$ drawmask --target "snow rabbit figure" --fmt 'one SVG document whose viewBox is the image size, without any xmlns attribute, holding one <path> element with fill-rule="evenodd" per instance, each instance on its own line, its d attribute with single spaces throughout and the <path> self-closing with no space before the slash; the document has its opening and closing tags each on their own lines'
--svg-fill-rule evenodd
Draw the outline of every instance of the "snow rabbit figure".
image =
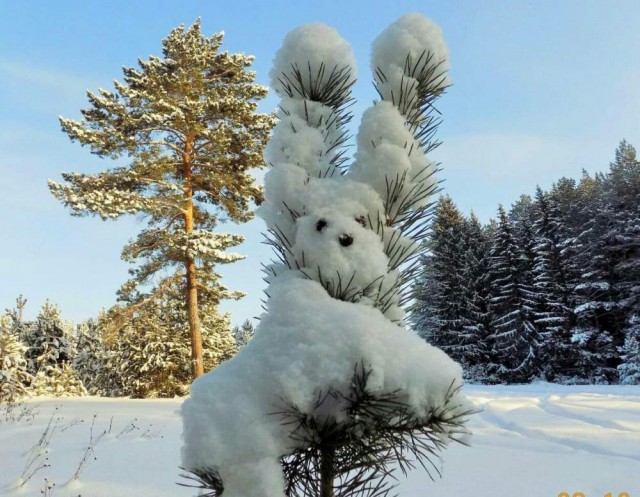
<svg viewBox="0 0 640 497">
<path fill-rule="evenodd" d="M 347 167 L 344 149 L 355 66 L 350 46 L 333 29 L 321 24 L 305 25 L 289 33 L 275 59 L 271 84 L 281 98 L 279 119 L 265 156 L 272 166 L 265 179 L 265 201 L 258 213 L 265 220 L 278 261 L 266 268 L 268 285 L 266 308 L 254 337 L 235 357 L 193 383 L 190 396 L 183 405 L 183 465 L 211 494 L 232 497 L 281 497 L 294 494 L 306 483 L 294 477 L 296 454 L 311 458 L 311 467 L 319 471 L 319 458 L 328 442 L 320 427 L 333 426 L 332 453 L 339 455 L 344 446 L 372 436 L 372 428 L 392 431 L 406 421 L 414 429 L 427 427 L 443 441 L 448 440 L 467 406 L 458 392 L 461 381 L 461 368 L 442 352 L 404 328 L 402 308 L 426 231 L 424 220 L 434 188 L 435 165 L 425 158 L 437 122 L 431 113 L 432 102 L 446 87 L 447 52 L 438 27 L 423 17 L 413 14 L 402 17 L 374 41 L 372 60 L 376 87 L 381 99 L 364 113 L 357 139 L 355 162 Z M 402 415 L 376 416 L 376 402 L 390 399 L 403 406 Z M 358 411 L 365 396 L 371 409 Z M 330 480 L 341 472 L 335 467 Z"/>
</svg>

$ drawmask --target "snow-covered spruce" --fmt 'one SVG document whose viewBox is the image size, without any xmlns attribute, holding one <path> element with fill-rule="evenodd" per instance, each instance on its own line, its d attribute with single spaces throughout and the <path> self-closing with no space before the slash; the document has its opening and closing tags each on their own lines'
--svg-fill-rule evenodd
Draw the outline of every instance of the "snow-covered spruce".
<svg viewBox="0 0 640 497">
<path fill-rule="evenodd" d="M 366 111 L 357 139 L 356 164 L 346 169 L 343 145 L 355 68 L 350 47 L 333 29 L 317 24 L 300 27 L 288 35 L 275 60 L 271 83 L 282 98 L 279 122 L 266 152 L 272 167 L 265 180 L 265 201 L 259 213 L 266 223 L 279 261 L 266 268 L 269 284 L 267 306 L 253 339 L 232 359 L 195 381 L 182 409 L 184 428 L 183 466 L 211 495 L 280 497 L 298 495 L 371 495 L 388 488 L 386 465 L 393 463 L 405 464 L 411 456 L 425 463 L 435 451 L 465 436 L 464 417 L 472 410 L 459 393 L 462 369 L 443 352 L 431 346 L 402 326 L 407 281 L 411 279 L 426 229 L 425 222 L 430 196 L 435 192 L 434 166 L 424 155 L 432 147 L 431 136 L 437 122 L 429 112 L 446 85 L 445 46 L 438 27 L 420 16 L 407 15 L 391 26 L 374 43 L 374 65 L 379 53 L 386 66 L 376 68 L 376 85 L 382 100 Z"/>
</svg>

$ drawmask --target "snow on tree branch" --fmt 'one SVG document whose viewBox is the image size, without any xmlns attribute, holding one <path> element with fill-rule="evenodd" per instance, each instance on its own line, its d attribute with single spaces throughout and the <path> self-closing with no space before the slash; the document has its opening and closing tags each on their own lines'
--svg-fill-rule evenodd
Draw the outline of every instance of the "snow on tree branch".
<svg viewBox="0 0 640 497">
<path fill-rule="evenodd" d="M 262 495 L 269 497 L 308 495 L 344 497 L 387 495 L 392 463 L 406 469 L 416 462 L 427 467 L 449 441 L 464 441 L 466 417 L 474 411 L 461 394 L 461 368 L 444 353 L 402 327 L 403 307 L 426 232 L 436 167 L 425 156 L 436 121 L 429 121 L 433 101 L 442 94 L 446 80 L 441 78 L 446 50 L 438 28 L 427 20 L 413 15 L 401 18 L 378 39 L 373 52 L 382 54 L 383 71 L 396 66 L 407 73 L 388 84 L 399 84 L 402 92 L 410 76 L 416 81 L 410 97 L 385 97 L 365 114 L 358 136 L 356 163 L 349 169 L 345 149 L 355 65 L 349 44 L 332 29 L 315 23 L 291 31 L 276 56 L 270 80 L 281 98 L 278 122 L 265 154 L 272 168 L 265 177 L 265 200 L 258 211 L 268 228 L 267 242 L 275 249 L 277 261 L 266 267 L 268 285 L 266 307 L 253 337 L 233 359 L 194 382 L 182 409 L 184 426 L 182 460 L 188 477 L 212 496 Z M 378 90 L 386 86 L 376 73 Z"/>
</svg>

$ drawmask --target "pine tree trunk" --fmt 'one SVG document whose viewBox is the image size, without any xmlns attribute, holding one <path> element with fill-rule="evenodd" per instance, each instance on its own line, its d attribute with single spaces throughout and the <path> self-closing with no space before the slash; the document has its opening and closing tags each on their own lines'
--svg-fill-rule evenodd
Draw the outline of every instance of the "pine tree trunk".
<svg viewBox="0 0 640 497">
<path fill-rule="evenodd" d="M 334 472 L 335 452 L 334 448 L 329 447 L 327 448 L 323 448 L 320 455 L 321 459 L 320 464 L 320 497 L 334 497 L 334 492 L 333 484 L 334 482 Z"/>
<path fill-rule="evenodd" d="M 191 257 L 187 257 L 185 261 L 187 291 L 186 298 L 188 318 L 191 336 L 192 364 L 193 380 L 204 374 L 203 363 L 202 339 L 198 308 L 198 299 L 196 269 L 195 260 Z M 184 213 L 185 227 L 186 234 L 189 235 L 194 230 L 193 196 L 191 162 L 191 155 L 193 147 L 193 137 L 187 137 L 183 159 L 184 191 L 186 199 L 186 204 Z"/>
</svg>

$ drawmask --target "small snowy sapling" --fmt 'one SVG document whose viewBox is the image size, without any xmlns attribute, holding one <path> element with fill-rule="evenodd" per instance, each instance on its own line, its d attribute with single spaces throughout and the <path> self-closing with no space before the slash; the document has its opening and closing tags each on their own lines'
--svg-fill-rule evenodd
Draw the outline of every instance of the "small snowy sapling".
<svg viewBox="0 0 640 497">
<path fill-rule="evenodd" d="M 404 472 L 416 462 L 428 470 L 434 454 L 451 440 L 463 441 L 467 433 L 463 422 L 472 409 L 459 392 L 462 383 L 460 366 L 403 326 L 403 308 L 425 236 L 431 197 L 438 188 L 433 177 L 437 166 L 424 156 L 436 144 L 431 140 L 438 123 L 432 103 L 447 87 L 448 54 L 439 27 L 423 17 L 410 13 L 391 25 L 374 43 L 372 61 L 375 85 L 381 99 L 365 112 L 357 138 L 355 162 L 348 168 L 344 147 L 356 66 L 350 46 L 333 29 L 321 24 L 304 25 L 289 33 L 276 56 L 270 84 L 281 97 L 279 118 L 265 155 L 272 167 L 265 179 L 265 202 L 259 209 L 279 260 L 265 268 L 268 282 L 266 310 L 252 340 L 233 358 L 194 382 L 182 409 L 184 427 L 182 461 L 189 477 L 213 496 L 386 496 L 395 464 Z"/>
</svg>

